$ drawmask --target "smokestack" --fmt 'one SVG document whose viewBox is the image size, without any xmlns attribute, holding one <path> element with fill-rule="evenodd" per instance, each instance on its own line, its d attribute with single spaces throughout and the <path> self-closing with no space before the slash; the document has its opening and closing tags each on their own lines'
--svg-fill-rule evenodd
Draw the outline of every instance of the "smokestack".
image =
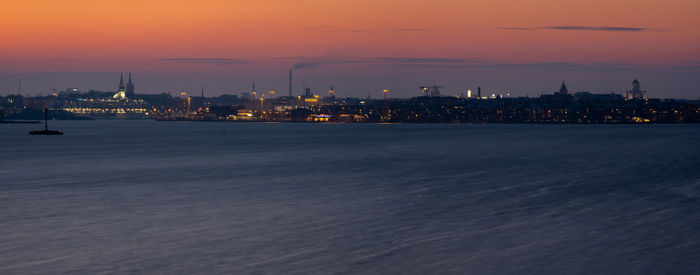
<svg viewBox="0 0 700 275">
<path fill-rule="evenodd" d="M 289 97 L 292 97 L 292 69 L 290 69 L 289 72 L 289 85 L 288 89 Z"/>
</svg>

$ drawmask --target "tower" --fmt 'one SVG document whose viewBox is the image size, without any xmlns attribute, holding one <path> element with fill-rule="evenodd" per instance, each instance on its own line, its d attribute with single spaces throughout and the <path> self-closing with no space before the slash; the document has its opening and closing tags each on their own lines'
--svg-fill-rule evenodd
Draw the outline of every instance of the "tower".
<svg viewBox="0 0 700 275">
<path fill-rule="evenodd" d="M 113 99 L 123 99 L 127 98 L 124 85 L 123 76 L 123 72 L 120 72 L 120 81 L 118 91 L 113 95 Z"/>
<path fill-rule="evenodd" d="M 632 89 L 631 91 L 627 91 L 627 99 L 631 100 L 636 99 L 642 99 L 646 100 L 647 99 L 646 95 L 646 91 L 642 91 L 640 86 L 640 82 L 635 78 L 632 83 Z"/>
<path fill-rule="evenodd" d="M 564 81 L 563 81 L 561 86 L 559 90 L 559 94 L 563 95 L 567 95 L 568 94 L 568 90 L 566 86 Z"/>
<path fill-rule="evenodd" d="M 383 89 L 384 101 L 384 108 L 385 114 L 387 117 L 391 114 L 389 114 L 388 106 L 387 97 L 389 90 L 387 89 Z"/>
<path fill-rule="evenodd" d="M 480 85 L 477 89 L 477 98 L 480 99 L 481 99 L 481 89 Z"/>
<path fill-rule="evenodd" d="M 132 81 L 131 75 L 131 71 L 129 71 L 128 76 L 128 82 L 126 86 L 126 90 L 125 94 L 127 98 L 134 99 L 135 95 L 134 85 Z"/>
<path fill-rule="evenodd" d="M 123 91 L 125 89 L 124 85 L 123 76 L 123 72 L 120 72 L 120 81 L 118 90 L 121 91 Z"/>
<path fill-rule="evenodd" d="M 289 83 L 288 92 L 289 93 L 288 96 L 291 97 L 292 97 L 292 69 L 290 69 L 289 72 L 289 81 L 288 85 Z"/>
<path fill-rule="evenodd" d="M 635 78 L 632 83 L 633 85 L 633 92 L 639 92 L 641 91 L 640 86 L 640 82 Z"/>
</svg>

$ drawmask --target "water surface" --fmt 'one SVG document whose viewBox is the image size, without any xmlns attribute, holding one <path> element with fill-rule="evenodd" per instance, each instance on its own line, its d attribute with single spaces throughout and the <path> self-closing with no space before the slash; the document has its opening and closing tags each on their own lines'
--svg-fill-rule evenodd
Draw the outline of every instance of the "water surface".
<svg viewBox="0 0 700 275">
<path fill-rule="evenodd" d="M 229 123 L 129 121 L 55 121 L 49 126 L 66 132 L 64 136 L 29 137 L 26 133 L 39 125 L 0 124 L 0 274 L 33 273 L 272 273 L 439 274 L 450 273 L 501 274 L 548 273 L 571 274 L 700 273 L 700 125 L 629 125 L 367 124 Z"/>
</svg>

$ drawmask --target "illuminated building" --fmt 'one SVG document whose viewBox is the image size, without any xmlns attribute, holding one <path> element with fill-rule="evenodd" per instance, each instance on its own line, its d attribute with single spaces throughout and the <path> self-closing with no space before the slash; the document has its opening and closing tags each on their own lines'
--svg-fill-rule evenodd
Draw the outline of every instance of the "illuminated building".
<svg viewBox="0 0 700 275">
<path fill-rule="evenodd" d="M 636 78 L 632 83 L 632 90 L 626 92 L 626 99 L 631 100 L 647 100 L 646 91 L 642 91 L 640 87 L 640 83 Z"/>
<path fill-rule="evenodd" d="M 254 120 L 254 114 L 252 110 L 248 109 L 238 109 L 237 112 L 235 119 L 240 120 Z"/>
<path fill-rule="evenodd" d="M 320 122 L 328 122 L 332 117 L 332 115 L 324 114 L 313 114 L 308 117 L 307 116 L 307 121 Z"/>
<path fill-rule="evenodd" d="M 126 94 L 123 79 L 123 73 L 121 73 L 119 87 L 117 92 L 113 95 L 113 99 L 127 99 Z"/>
</svg>

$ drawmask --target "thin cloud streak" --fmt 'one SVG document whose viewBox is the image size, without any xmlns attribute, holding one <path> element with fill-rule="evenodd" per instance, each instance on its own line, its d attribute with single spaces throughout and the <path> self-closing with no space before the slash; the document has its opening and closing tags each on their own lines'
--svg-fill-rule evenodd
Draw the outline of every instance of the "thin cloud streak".
<svg viewBox="0 0 700 275">
<path fill-rule="evenodd" d="M 371 62 L 380 63 L 378 62 L 395 63 L 438 63 L 442 64 L 447 63 L 482 63 L 489 62 L 489 60 L 483 59 L 477 59 L 455 58 L 426 58 L 404 57 L 368 57 L 364 58 L 360 57 L 357 59 L 365 59 Z"/>
<path fill-rule="evenodd" d="M 307 61 L 295 63 L 292 67 L 292 69 L 298 70 L 309 69 L 317 67 L 325 63 L 329 63 L 325 60 L 319 59 L 321 60 Z"/>
<path fill-rule="evenodd" d="M 452 69 L 494 69 L 517 70 L 556 70 L 579 71 L 637 71 L 650 69 L 637 64 L 600 62 L 586 63 L 562 62 L 508 63 L 490 59 L 470 58 L 441 58 L 419 57 L 401 57 L 371 56 L 367 57 L 357 56 L 339 56 L 335 57 L 278 57 L 271 60 L 286 61 L 296 61 L 291 68 L 295 70 L 306 70 L 328 65 L 358 64 L 363 65 L 386 66 L 401 68 L 429 68 Z M 163 61 L 185 63 L 226 64 L 249 64 L 254 62 L 248 60 L 220 58 L 167 58 L 158 60 Z M 695 70 L 698 66 L 690 64 L 686 66 L 678 66 L 674 69 Z"/>
<path fill-rule="evenodd" d="M 670 66 L 666 68 L 669 69 L 674 70 L 689 71 L 695 71 L 700 70 L 700 65 L 683 65 L 681 66 Z"/>
<path fill-rule="evenodd" d="M 375 33 L 372 31 L 356 29 L 352 29 L 350 30 L 330 30 L 330 32 L 335 32 L 352 33 Z"/>
<path fill-rule="evenodd" d="M 428 29 L 420 28 L 400 28 L 399 31 L 414 32 L 425 32 L 429 31 Z"/>
<path fill-rule="evenodd" d="M 157 60 L 160 61 L 167 62 L 184 63 L 207 64 L 249 64 L 253 63 L 250 60 L 242 59 L 216 58 L 163 58 Z"/>
<path fill-rule="evenodd" d="M 427 58 L 405 57 L 368 57 L 340 56 L 342 57 L 324 58 L 318 58 L 297 62 L 291 67 L 294 69 L 308 69 L 318 67 L 327 64 L 360 64 L 393 65 L 404 65 L 411 66 L 447 64 L 457 65 L 472 64 L 484 64 L 492 61 L 485 59 L 449 58 Z"/>
<path fill-rule="evenodd" d="M 536 30 L 541 28 L 522 27 L 502 27 L 497 29 L 504 30 L 520 31 L 531 30 Z"/>
<path fill-rule="evenodd" d="M 656 28 L 634 27 L 605 26 L 586 26 L 567 25 L 563 26 L 553 26 L 531 27 L 508 27 L 498 28 L 501 30 L 521 31 L 544 30 L 550 30 L 573 31 L 590 31 L 613 32 L 665 32 L 665 30 Z"/>
<path fill-rule="evenodd" d="M 522 63 L 509 63 L 489 62 L 491 63 L 473 64 L 414 64 L 388 64 L 391 66 L 410 68 L 418 68 L 423 67 L 449 69 L 487 69 L 510 70 L 529 70 L 562 71 L 585 71 L 589 72 L 596 71 L 635 71 L 645 70 L 638 65 L 634 64 L 597 63 L 584 63 L 562 62 L 544 62 Z"/>
<path fill-rule="evenodd" d="M 626 27 L 604 26 L 547 26 L 546 29 L 559 30 L 567 30 L 590 31 L 597 31 L 620 32 L 640 32 L 653 31 L 649 28 L 633 27 Z"/>
</svg>

